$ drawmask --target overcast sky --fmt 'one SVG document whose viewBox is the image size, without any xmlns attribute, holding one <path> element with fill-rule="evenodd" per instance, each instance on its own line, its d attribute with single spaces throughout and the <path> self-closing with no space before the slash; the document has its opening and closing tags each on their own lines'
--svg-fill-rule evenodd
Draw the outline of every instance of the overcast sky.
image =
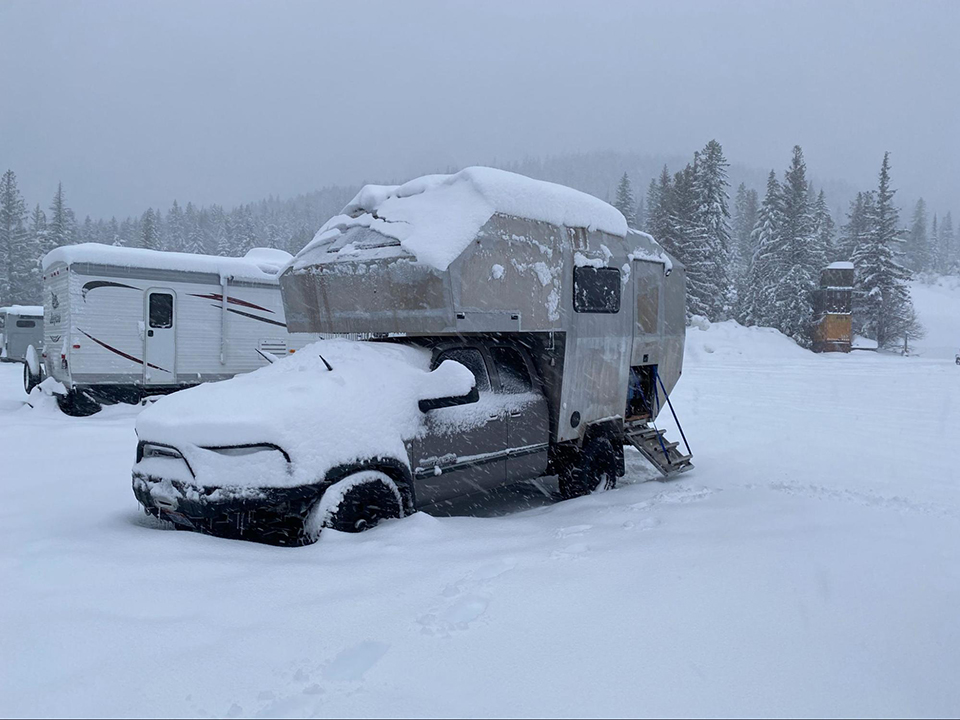
<svg viewBox="0 0 960 720">
<path fill-rule="evenodd" d="M 78 215 L 124 215 L 179 200 L 230 205 L 274 194 L 288 196 L 329 184 L 405 176 L 425 170 L 600 148 L 688 154 L 715 136 L 736 163 L 785 168 L 792 144 L 802 144 L 814 175 L 872 187 L 884 150 L 892 152 L 895 185 L 911 197 L 923 194 L 935 208 L 960 210 L 960 2 L 635 2 L 537 2 L 531 0 L 452 2 L 197 2 L 60 2 L 0 0 L 0 169 L 15 169 L 28 202 L 47 205 L 60 179 Z"/>
</svg>

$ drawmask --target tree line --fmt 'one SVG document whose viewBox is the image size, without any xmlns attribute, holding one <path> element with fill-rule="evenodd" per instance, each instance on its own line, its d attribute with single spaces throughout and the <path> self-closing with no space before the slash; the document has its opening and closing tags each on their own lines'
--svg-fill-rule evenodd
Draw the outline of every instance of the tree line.
<svg viewBox="0 0 960 720">
<path fill-rule="evenodd" d="M 296 253 L 310 240 L 321 225 L 338 212 L 359 191 L 358 187 L 332 186 L 288 200 L 272 198 L 226 210 L 221 205 L 199 206 L 188 201 L 184 207 L 175 200 L 166 212 L 151 207 L 138 216 L 110 220 L 86 218 L 80 223 L 67 202 L 63 185 L 59 184 L 46 210 L 38 203 L 29 212 L 18 187 L 15 173 L 9 169 L 0 179 L 0 304 L 35 303 L 40 299 L 42 281 L 40 261 L 45 254 L 58 246 L 89 242 L 125 247 L 226 256 L 241 256 L 254 247 L 273 247 Z"/>
<path fill-rule="evenodd" d="M 781 179 L 771 170 L 763 195 L 748 185 L 762 183 L 759 172 L 739 184 L 731 204 L 729 167 L 721 145 L 713 139 L 677 172 L 671 174 L 666 164 L 650 182 L 645 194 L 635 193 L 627 172 L 613 185 L 607 180 L 618 162 L 649 169 L 654 159 L 634 154 L 600 153 L 523 160 L 508 169 L 607 196 L 635 228 L 650 232 L 688 268 L 688 313 L 714 320 L 735 319 L 745 324 L 773 326 L 808 347 L 811 342 L 815 293 L 821 268 L 835 260 L 853 260 L 858 271 L 854 330 L 889 347 L 916 330 L 906 282 L 910 274 L 960 272 L 960 250 L 951 215 L 931 214 L 923 200 L 918 200 L 908 227 L 902 228 L 890 183 L 889 157 L 884 158 L 877 188 L 857 193 L 841 226 L 830 212 L 823 189 L 817 191 L 808 177 L 802 150 L 797 146 Z M 226 210 L 221 205 L 173 204 L 166 211 L 150 208 L 138 216 L 78 221 L 59 184 L 48 206 L 27 206 L 17 186 L 16 174 L 10 169 L 0 179 L 0 303 L 37 303 L 41 284 L 39 259 L 56 246 L 84 242 L 236 257 L 257 246 L 277 247 L 295 254 L 325 221 L 338 212 L 357 193 L 357 186 L 332 186 L 287 200 L 272 198 Z"/>
<path fill-rule="evenodd" d="M 947 273 L 960 271 L 960 246 L 956 241 L 949 213 L 928 231 L 924 200 L 918 202 L 909 231 L 902 227 L 891 184 L 889 154 L 884 154 L 876 189 L 858 193 L 840 229 L 829 210 L 823 189 L 818 192 L 808 178 L 802 149 L 797 145 L 781 180 L 771 169 L 762 200 L 756 190 L 739 185 L 731 212 L 726 160 L 720 144 L 712 139 L 681 171 L 671 174 L 665 165 L 658 178 L 651 180 L 645 198 L 635 198 L 627 173 L 621 177 L 614 203 L 635 226 L 648 232 L 687 267 L 687 314 L 703 316 L 712 321 L 735 319 L 743 324 L 774 327 L 807 348 L 812 345 L 816 319 L 815 301 L 821 270 L 833 261 L 851 261 L 856 269 L 853 316 L 854 333 L 877 340 L 880 347 L 892 347 L 923 332 L 912 307 L 908 282 L 914 273 L 929 271 Z"/>
</svg>

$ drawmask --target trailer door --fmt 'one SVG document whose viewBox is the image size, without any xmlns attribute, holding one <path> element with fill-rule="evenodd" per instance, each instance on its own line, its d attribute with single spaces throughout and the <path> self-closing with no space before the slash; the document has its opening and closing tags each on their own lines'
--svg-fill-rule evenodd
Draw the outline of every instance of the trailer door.
<svg viewBox="0 0 960 720">
<path fill-rule="evenodd" d="M 176 382 L 175 364 L 176 360 L 175 293 L 166 289 L 150 289 L 146 296 L 146 326 L 144 352 L 144 385 L 162 385 Z"/>
</svg>

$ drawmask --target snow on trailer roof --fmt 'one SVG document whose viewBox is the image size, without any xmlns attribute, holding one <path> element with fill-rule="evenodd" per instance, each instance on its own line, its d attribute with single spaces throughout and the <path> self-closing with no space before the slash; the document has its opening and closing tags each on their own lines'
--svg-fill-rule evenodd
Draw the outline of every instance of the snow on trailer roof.
<svg viewBox="0 0 960 720">
<path fill-rule="evenodd" d="M 839 270 L 854 270 L 854 263 L 847 261 L 837 261 L 839 262 L 834 262 L 828 265 L 826 269 Z"/>
<path fill-rule="evenodd" d="M 42 317 L 44 313 L 42 306 L 13 305 L 0 307 L 0 314 L 14 314 L 22 316 L 38 317 Z"/>
<path fill-rule="evenodd" d="M 628 230 L 625 218 L 616 208 L 597 198 L 571 188 L 488 167 L 470 167 L 451 175 L 427 175 L 398 186 L 366 185 L 339 215 L 327 221 L 301 253 L 332 242 L 345 230 L 354 227 L 366 227 L 395 240 L 422 263 L 443 271 L 456 259 L 476 236 L 481 227 L 496 213 L 568 227 L 582 227 L 624 237 Z"/>
<path fill-rule="evenodd" d="M 253 248 L 243 258 L 214 256 L 111 246 L 97 243 L 84 243 L 55 248 L 42 259 L 44 272 L 58 262 L 68 264 L 85 263 L 118 267 L 140 268 L 205 273 L 250 280 L 275 281 L 279 273 L 292 258 L 290 254 L 280 250 L 265 248 Z"/>
</svg>

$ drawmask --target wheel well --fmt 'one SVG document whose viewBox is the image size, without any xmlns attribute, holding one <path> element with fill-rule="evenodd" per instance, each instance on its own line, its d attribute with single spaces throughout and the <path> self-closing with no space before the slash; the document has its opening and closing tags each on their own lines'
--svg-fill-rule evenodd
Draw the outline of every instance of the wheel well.
<svg viewBox="0 0 960 720">
<path fill-rule="evenodd" d="M 549 466 L 547 470 L 547 474 L 556 474 L 565 466 L 577 464 L 584 449 L 589 447 L 598 440 L 605 439 L 609 440 L 614 453 L 614 467 L 617 477 L 623 477 L 625 473 L 625 465 L 623 449 L 623 421 L 619 418 L 614 418 L 607 420 L 599 421 L 588 425 L 581 440 L 562 443 L 551 446 Z"/>
<path fill-rule="evenodd" d="M 415 508 L 415 501 L 409 468 L 406 464 L 394 458 L 386 458 L 376 457 L 360 461 L 336 466 L 327 472 L 324 481 L 325 488 L 356 472 L 372 470 L 383 472 L 395 483 L 403 501 L 403 510 L 405 515 L 413 512 Z"/>
</svg>

